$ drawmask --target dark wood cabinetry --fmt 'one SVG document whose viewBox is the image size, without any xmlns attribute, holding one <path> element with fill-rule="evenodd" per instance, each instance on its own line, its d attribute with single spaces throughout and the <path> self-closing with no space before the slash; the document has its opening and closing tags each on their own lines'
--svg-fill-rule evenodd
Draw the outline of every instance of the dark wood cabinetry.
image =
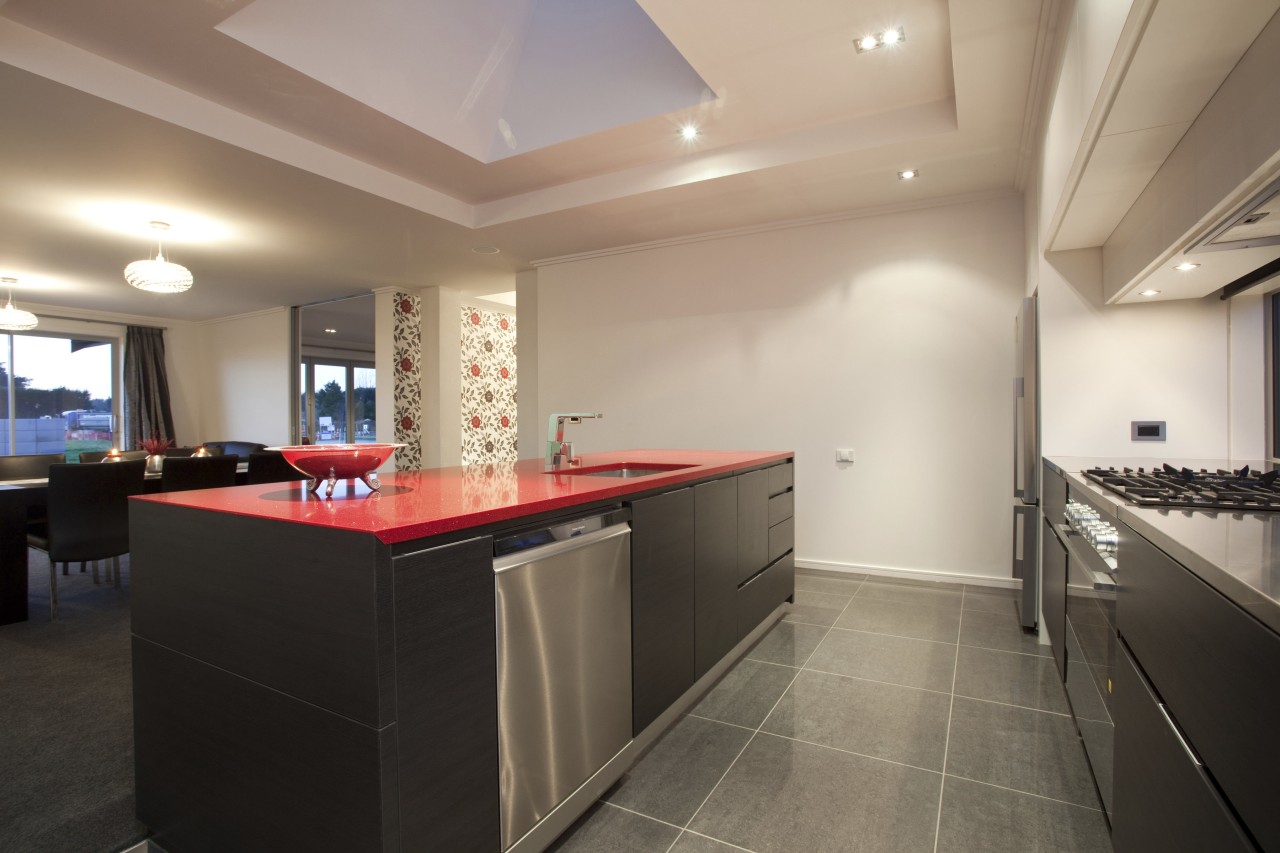
<svg viewBox="0 0 1280 853">
<path fill-rule="evenodd" d="M 1280 707 L 1280 637 L 1144 539 L 1135 535 L 1121 540 L 1123 582 L 1118 586 L 1117 626 L 1133 657 L 1212 778 L 1263 850 L 1280 850 L 1280 812 L 1275 807 L 1273 768 L 1280 764 L 1280 744 L 1274 736 L 1276 708 Z M 1163 788 L 1158 779 L 1139 792 L 1122 790 L 1119 757 L 1122 743 L 1136 732 L 1117 721 L 1117 824 L 1126 819 L 1122 813 L 1126 801 L 1163 797 Z M 1117 846 L 1118 851 L 1149 849 Z"/>
<path fill-rule="evenodd" d="M 632 543 L 633 731 L 638 734 L 695 683 L 695 556 L 694 489 L 688 488 L 632 501 Z"/>
<path fill-rule="evenodd" d="M 1146 682 L 1128 653 L 1119 653 L 1115 668 L 1115 805 L 1113 819 L 1113 848 L 1120 853 L 1137 853 L 1141 851 L 1251 853 L 1257 850 L 1242 830 L 1165 707 Z"/>
<path fill-rule="evenodd" d="M 1066 600 L 1068 569 L 1068 553 L 1055 531 L 1047 515 L 1041 532 L 1042 552 L 1042 563 L 1041 568 L 1043 589 L 1042 608 L 1044 624 L 1049 636 L 1052 653 L 1061 679 L 1065 678 L 1066 672 Z"/>
<path fill-rule="evenodd" d="M 695 553 L 695 678 L 699 678 L 731 651 L 738 640 L 735 599 L 738 584 L 737 573 L 737 483 L 734 477 L 723 478 L 694 486 Z"/>
<path fill-rule="evenodd" d="M 439 839 L 450 849 L 497 849 L 496 686 L 490 539 L 481 537 L 392 558 L 389 548 L 364 535 L 140 502 L 131 508 L 133 555 L 133 665 L 138 815 L 165 849 L 177 851 L 256 849 L 279 851 L 428 849 Z"/>
<path fill-rule="evenodd" d="M 737 580 L 739 584 L 745 582 L 768 565 L 769 527 L 769 471 L 768 469 L 744 473 L 736 476 L 737 490 L 738 516 Z"/>
</svg>

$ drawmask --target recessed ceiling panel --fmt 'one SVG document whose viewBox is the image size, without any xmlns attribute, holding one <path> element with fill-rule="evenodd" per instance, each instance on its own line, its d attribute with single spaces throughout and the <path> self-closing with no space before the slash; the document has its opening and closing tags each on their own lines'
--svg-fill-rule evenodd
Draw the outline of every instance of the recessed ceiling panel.
<svg viewBox="0 0 1280 853">
<path fill-rule="evenodd" d="M 217 30 L 310 77 L 480 161 L 489 162 L 694 105 L 705 96 L 707 86 L 633 0 L 386 0 L 357 4 L 334 0 L 257 0 L 220 23 Z"/>
</svg>

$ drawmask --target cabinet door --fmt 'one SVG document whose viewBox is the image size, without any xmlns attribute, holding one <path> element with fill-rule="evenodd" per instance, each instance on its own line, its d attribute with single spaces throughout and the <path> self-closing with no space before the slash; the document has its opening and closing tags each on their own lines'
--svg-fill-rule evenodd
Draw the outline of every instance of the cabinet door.
<svg viewBox="0 0 1280 853">
<path fill-rule="evenodd" d="M 738 571 L 737 582 L 741 584 L 768 566 L 769 500 L 769 469 L 763 469 L 736 476 L 738 507 Z"/>
<path fill-rule="evenodd" d="M 1146 853 L 1150 851 L 1213 851 L 1219 853 L 1255 851 L 1173 722 L 1125 650 L 1118 654 L 1115 670 L 1115 754 L 1114 807 L 1112 843 L 1116 853 Z"/>
<path fill-rule="evenodd" d="M 632 502 L 633 733 L 638 734 L 674 702 L 695 682 L 695 573 L 694 492 L 691 487 Z"/>
<path fill-rule="evenodd" d="M 411 553 L 394 558 L 396 694 L 400 835 L 404 849 L 496 850 L 500 849 L 497 725 L 496 623 L 491 537 L 479 538 Z"/>
<path fill-rule="evenodd" d="M 696 556 L 695 561 L 695 635 L 695 678 L 699 678 L 732 649 L 738 639 L 734 601 L 737 588 L 737 486 L 734 477 L 700 484 L 694 487 Z"/>
<path fill-rule="evenodd" d="M 1042 578 L 1044 587 L 1042 604 L 1045 627 L 1049 634 L 1053 656 L 1061 679 L 1066 677 L 1065 631 L 1066 613 L 1066 597 L 1068 566 L 1068 553 L 1053 527 L 1050 516 L 1046 515 L 1042 532 Z"/>
</svg>

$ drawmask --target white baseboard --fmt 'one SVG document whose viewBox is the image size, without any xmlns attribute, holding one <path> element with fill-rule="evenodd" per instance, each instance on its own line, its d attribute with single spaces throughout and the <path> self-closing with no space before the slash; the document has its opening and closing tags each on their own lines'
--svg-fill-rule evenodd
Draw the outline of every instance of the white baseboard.
<svg viewBox="0 0 1280 853">
<path fill-rule="evenodd" d="M 948 582 L 1008 589 L 1022 589 L 1022 580 L 1013 578 L 1004 578 L 958 573 L 951 573 L 922 570 L 860 565 L 832 561 L 797 559 L 794 566 L 799 570 L 836 576 L 843 574 L 861 574 L 936 582 Z"/>
</svg>

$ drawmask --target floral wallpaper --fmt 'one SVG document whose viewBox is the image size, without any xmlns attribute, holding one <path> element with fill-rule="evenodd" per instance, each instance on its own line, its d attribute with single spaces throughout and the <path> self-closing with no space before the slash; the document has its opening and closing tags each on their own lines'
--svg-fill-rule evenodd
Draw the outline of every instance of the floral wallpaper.
<svg viewBox="0 0 1280 853">
<path fill-rule="evenodd" d="M 462 461 L 464 465 L 513 461 L 517 459 L 516 317 L 483 308 L 463 307 L 461 346 L 462 390 Z"/>
<path fill-rule="evenodd" d="M 403 293 L 395 293 L 394 299 L 393 345 L 395 362 L 393 387 L 395 422 L 394 428 L 395 442 L 408 445 L 396 451 L 395 462 L 397 470 L 414 470 L 422 467 L 421 438 L 422 401 L 421 394 L 421 297 Z"/>
</svg>

